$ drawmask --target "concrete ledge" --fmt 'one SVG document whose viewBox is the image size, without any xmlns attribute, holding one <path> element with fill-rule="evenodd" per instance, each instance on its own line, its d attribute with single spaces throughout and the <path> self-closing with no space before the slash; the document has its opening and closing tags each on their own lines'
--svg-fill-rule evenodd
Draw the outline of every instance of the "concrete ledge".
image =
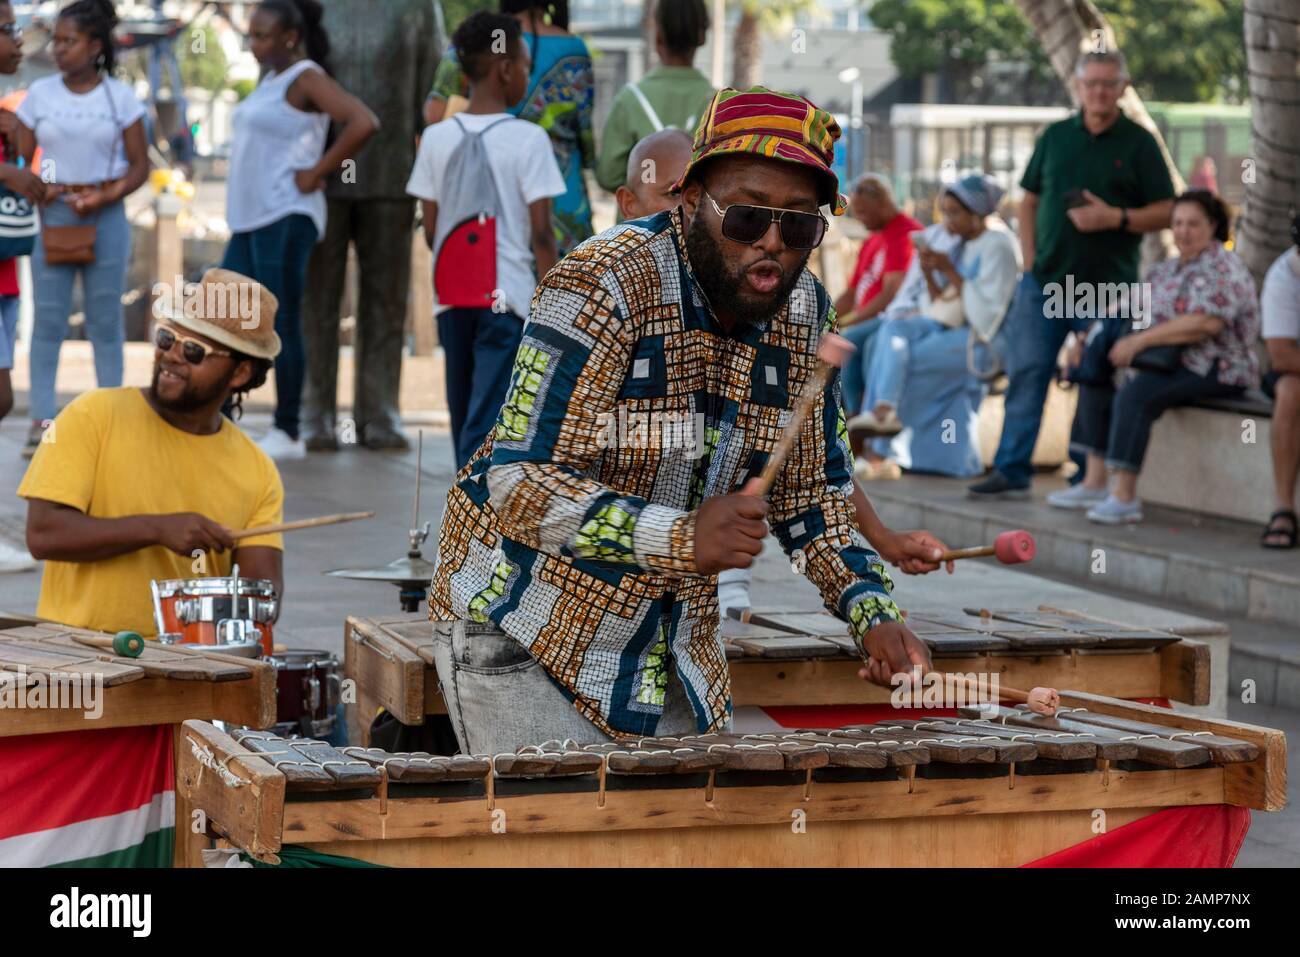
<svg viewBox="0 0 1300 957">
<path fill-rule="evenodd" d="M 1195 407 L 1182 407 L 1168 411 L 1156 422 L 1139 483 L 1139 494 L 1146 502 L 1262 525 L 1270 512 L 1273 499 L 1270 444 L 1272 421 L 1268 416 Z"/>
<path fill-rule="evenodd" d="M 1035 535 L 1039 549 L 1033 567 L 1066 576 L 1086 587 L 1104 591 L 1110 586 L 1205 611 L 1291 626 L 1300 618 L 1300 562 L 1295 553 L 1269 553 L 1257 548 L 1251 529 L 1234 524 L 1209 522 L 1155 508 L 1144 525 L 1115 528 L 1093 525 L 1081 514 L 1052 509 L 1039 502 L 977 502 L 964 499 L 964 483 L 930 477 L 906 476 L 900 481 L 870 483 L 865 490 L 882 515 L 897 527 L 926 527 L 956 548 L 992 542 L 998 532 L 1021 527 Z"/>
</svg>

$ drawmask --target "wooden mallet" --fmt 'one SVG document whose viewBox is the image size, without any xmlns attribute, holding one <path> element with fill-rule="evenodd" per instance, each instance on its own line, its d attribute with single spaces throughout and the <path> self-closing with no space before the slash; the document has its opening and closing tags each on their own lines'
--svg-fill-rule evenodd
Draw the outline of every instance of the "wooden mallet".
<svg viewBox="0 0 1300 957">
<path fill-rule="evenodd" d="M 1004 564 L 1017 564 L 1031 561 L 1036 556 L 1036 544 L 1032 535 L 1023 529 L 999 533 L 992 545 L 950 550 L 943 553 L 938 560 L 942 562 L 961 559 L 994 556 Z"/>
<path fill-rule="evenodd" d="M 998 684 L 998 697 L 1020 703 L 1027 704 L 1031 712 L 1053 717 L 1060 705 L 1059 691 L 1051 688 L 1037 687 L 1028 692 Z M 957 673 L 935 673 L 929 676 L 932 681 L 949 680 L 959 681 L 978 693 L 981 689 L 977 680 L 973 680 L 969 675 Z"/>
<path fill-rule="evenodd" d="M 122 631 L 113 636 L 95 636 L 73 635 L 74 640 L 88 646 L 108 650 L 121 657 L 130 658 L 136 658 L 140 656 L 144 648 L 144 639 L 137 633 L 130 631 Z"/>
<path fill-rule="evenodd" d="M 742 490 L 743 494 L 765 497 L 771 489 L 818 397 L 822 393 L 835 370 L 842 368 L 854 352 L 855 347 L 849 340 L 835 333 L 828 333 L 822 337 L 817 349 L 818 365 L 803 385 L 792 415 L 759 477 L 748 482 Z"/>
</svg>

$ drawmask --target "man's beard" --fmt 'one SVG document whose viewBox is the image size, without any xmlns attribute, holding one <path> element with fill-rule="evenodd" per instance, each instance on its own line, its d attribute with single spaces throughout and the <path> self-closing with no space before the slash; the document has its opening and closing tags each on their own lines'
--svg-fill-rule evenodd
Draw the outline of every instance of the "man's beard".
<svg viewBox="0 0 1300 957">
<path fill-rule="evenodd" d="M 811 254 L 811 250 L 805 251 L 796 268 L 782 275 L 781 282 L 770 296 L 763 296 L 748 289 L 745 269 L 728 264 L 723 254 L 722 243 L 731 241 L 715 239 L 697 214 L 686 233 L 686 250 L 695 277 L 702 288 L 711 307 L 716 311 L 722 311 L 747 327 L 759 325 L 775 316 L 785 304 L 798 281 Z M 776 260 L 766 260 L 780 268 Z"/>
<path fill-rule="evenodd" d="M 229 384 L 236 370 L 232 368 L 222 379 L 214 383 L 210 389 L 203 391 L 196 390 L 191 383 L 187 383 L 185 389 L 179 397 L 172 399 L 166 399 L 161 396 L 158 388 L 161 365 L 156 363 L 154 369 L 150 390 L 151 399 L 159 406 L 177 412 L 191 412 L 211 405 L 219 399 L 223 401 L 229 389 Z"/>
</svg>

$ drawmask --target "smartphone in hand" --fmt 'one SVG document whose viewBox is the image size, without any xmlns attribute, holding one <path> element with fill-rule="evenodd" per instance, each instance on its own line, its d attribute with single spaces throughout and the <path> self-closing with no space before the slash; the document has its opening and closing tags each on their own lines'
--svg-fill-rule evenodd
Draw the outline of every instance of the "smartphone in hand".
<svg viewBox="0 0 1300 957">
<path fill-rule="evenodd" d="M 1087 205 L 1088 201 L 1084 194 L 1085 190 L 1078 188 L 1067 191 L 1064 195 L 1064 200 L 1066 209 L 1073 209 L 1078 207 Z"/>
</svg>

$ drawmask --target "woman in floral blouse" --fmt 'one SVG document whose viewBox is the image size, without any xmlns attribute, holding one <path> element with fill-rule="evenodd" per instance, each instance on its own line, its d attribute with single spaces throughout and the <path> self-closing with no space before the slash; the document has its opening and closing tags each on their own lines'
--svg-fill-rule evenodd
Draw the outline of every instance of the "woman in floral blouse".
<svg viewBox="0 0 1300 957">
<path fill-rule="evenodd" d="M 1088 519 L 1107 525 L 1141 522 L 1142 506 L 1135 490 L 1153 423 L 1167 409 L 1204 399 L 1232 397 L 1258 385 L 1259 365 L 1253 346 L 1261 331 L 1254 281 L 1240 258 L 1223 246 L 1229 235 L 1229 212 L 1221 200 L 1207 190 L 1191 190 L 1176 199 L 1171 223 L 1179 255 L 1153 267 L 1145 278 L 1151 292 L 1150 326 L 1118 338 L 1107 353 L 1120 386 L 1081 384 L 1071 446 L 1087 455 L 1086 479 L 1076 487 L 1049 495 L 1048 503 L 1063 508 L 1088 509 Z M 1107 465 L 1114 473 L 1107 492 Z"/>
</svg>

